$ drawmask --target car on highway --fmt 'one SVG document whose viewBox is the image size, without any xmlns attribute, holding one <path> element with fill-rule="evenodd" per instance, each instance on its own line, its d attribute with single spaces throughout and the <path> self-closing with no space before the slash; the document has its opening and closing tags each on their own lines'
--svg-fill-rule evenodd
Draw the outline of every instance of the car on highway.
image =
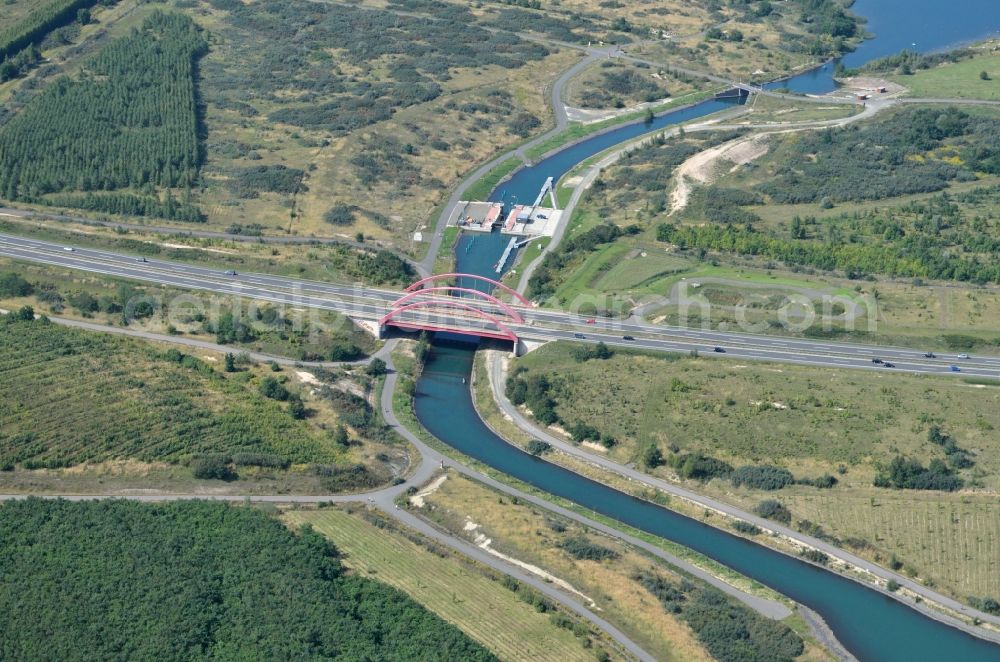
<svg viewBox="0 0 1000 662">
<path fill-rule="evenodd" d="M 227 274 L 225 275 L 236 276 L 237 274 L 238 273 L 234 270 L 229 270 L 225 272 Z"/>
<path fill-rule="evenodd" d="M 872 358 L 871 361 L 874 364 L 881 365 L 883 362 L 883 360 L 879 358 Z"/>
<path fill-rule="evenodd" d="M 63 250 L 69 252 L 75 252 L 75 248 L 66 246 L 68 247 L 64 247 Z"/>
<path fill-rule="evenodd" d="M 544 214 L 536 214 L 536 218 L 538 219 L 547 220 L 548 218 L 548 216 Z"/>
<path fill-rule="evenodd" d="M 922 355 L 926 358 L 932 358 L 930 359 L 936 358 L 936 355 L 932 352 L 927 352 Z"/>
<path fill-rule="evenodd" d="M 717 346 L 713 348 L 713 352 L 720 353 L 725 353 L 726 351 L 724 348 Z"/>
<path fill-rule="evenodd" d="M 574 333 L 574 338 L 579 339 L 585 339 L 585 335 L 581 333 Z"/>
<path fill-rule="evenodd" d="M 962 359 L 968 359 L 970 358 L 969 354 L 964 353 L 957 355 L 957 358 Z"/>
<path fill-rule="evenodd" d="M 586 320 L 586 324 L 592 325 L 596 323 L 596 318 L 591 318 Z"/>
<path fill-rule="evenodd" d="M 625 335 L 621 338 L 624 340 L 629 341 L 634 341 L 635 339 L 633 336 L 629 335 Z"/>
<path fill-rule="evenodd" d="M 146 263 L 147 261 L 148 260 L 144 257 L 141 257 L 136 259 L 136 261 L 140 263 Z"/>
<path fill-rule="evenodd" d="M 952 372 L 961 372 L 961 370 L 959 366 L 955 365 L 950 365 L 948 369 Z"/>
<path fill-rule="evenodd" d="M 883 367 L 888 368 L 894 368 L 895 366 L 893 363 L 889 362 L 883 362 L 882 365 Z"/>
</svg>

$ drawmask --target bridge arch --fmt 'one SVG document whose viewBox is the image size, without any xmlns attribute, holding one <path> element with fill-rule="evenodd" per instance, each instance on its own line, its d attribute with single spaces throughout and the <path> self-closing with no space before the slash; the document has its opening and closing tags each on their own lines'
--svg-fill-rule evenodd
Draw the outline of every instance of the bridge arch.
<svg viewBox="0 0 1000 662">
<path fill-rule="evenodd" d="M 456 301 L 438 300 L 421 301 L 394 308 L 382 317 L 379 321 L 380 326 L 391 323 L 397 326 L 403 326 L 432 331 L 439 331 L 498 338 L 512 341 L 516 344 L 518 340 L 518 336 L 498 318 L 473 306 Z M 445 327 L 439 327 L 429 324 L 415 322 L 397 321 L 393 319 L 400 313 L 415 309 L 429 307 L 442 307 L 455 308 L 469 312 L 474 316 L 487 321 L 496 326 L 498 331 L 467 331 Z"/>
<path fill-rule="evenodd" d="M 482 276 L 474 274 L 456 273 L 448 273 L 446 274 L 438 274 L 426 277 L 412 284 L 403 291 L 410 292 L 422 288 L 425 284 L 449 278 L 469 278 L 487 283 L 511 295 L 524 306 L 531 306 L 530 302 L 522 295 L 512 288 L 498 281 Z"/>
<path fill-rule="evenodd" d="M 520 324 L 524 322 L 523 318 L 520 313 L 509 305 L 488 293 L 476 289 L 451 286 L 437 286 L 433 287 L 420 289 L 409 292 L 394 302 L 393 306 L 398 307 L 407 303 L 423 295 L 431 293 L 440 293 L 447 294 L 456 293 L 471 294 L 481 298 L 495 305 L 499 308 L 514 322 Z M 435 300 L 440 301 L 440 298 Z"/>
</svg>

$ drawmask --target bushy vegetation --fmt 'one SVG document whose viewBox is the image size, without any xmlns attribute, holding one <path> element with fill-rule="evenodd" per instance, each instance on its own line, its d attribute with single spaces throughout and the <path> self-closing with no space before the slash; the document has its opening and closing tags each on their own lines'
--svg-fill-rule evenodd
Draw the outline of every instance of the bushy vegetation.
<svg viewBox="0 0 1000 662">
<path fill-rule="evenodd" d="M 580 96 L 583 106 L 595 108 L 624 107 L 627 100 L 636 100 L 642 102 L 652 102 L 669 96 L 668 90 L 649 75 L 649 73 L 633 69 L 607 70 L 601 71 L 601 81 L 597 86 L 589 87 Z"/>
<path fill-rule="evenodd" d="M 262 7 L 226 2 L 226 32 L 233 34 L 232 46 L 243 61 L 210 72 L 214 95 L 221 95 L 229 106 L 248 101 L 281 97 L 281 106 L 269 113 L 271 121 L 343 134 L 390 118 L 396 109 L 427 102 L 441 95 L 440 83 L 450 79 L 452 69 L 494 65 L 513 70 L 548 54 L 547 49 L 509 34 L 490 32 L 476 25 L 464 8 L 449 4 L 433 19 L 389 11 L 345 6 L 327 7 L 302 0 L 275 0 Z M 364 73 L 359 76 L 332 65 L 326 51 L 334 47 L 337 58 L 350 70 L 358 67 Z M 384 64 L 377 79 L 365 74 L 375 61 Z"/>
<path fill-rule="evenodd" d="M 795 482 L 794 477 L 787 469 L 771 466 L 748 466 L 737 467 L 730 475 L 730 479 L 734 487 L 746 486 L 750 488 L 764 490 L 777 490 Z"/>
<path fill-rule="evenodd" d="M 799 136 L 773 177 L 757 188 L 776 202 L 786 204 L 813 202 L 826 198 L 834 202 L 879 199 L 941 190 L 955 179 L 974 179 L 973 171 L 1000 173 L 1000 120 L 984 117 L 974 117 L 954 107 L 940 108 L 921 108 L 898 114 L 891 119 L 861 124 Z M 940 157 L 958 155 L 958 165 Z M 933 153 L 947 147 L 944 154 Z"/>
<path fill-rule="evenodd" d="M 791 523 L 791 512 L 780 502 L 776 500 L 771 499 L 760 502 L 754 509 L 755 514 L 765 518 L 770 519 L 786 524 Z"/>
<path fill-rule="evenodd" d="M 178 218 L 194 216 L 190 206 L 161 200 L 154 189 L 172 187 L 189 188 L 196 182 L 202 158 L 194 76 L 195 61 L 207 50 L 206 42 L 193 22 L 182 14 L 155 12 L 132 34 L 109 43 L 85 68 L 76 81 L 65 77 L 55 80 L 0 130 L 0 195 L 10 200 L 23 200 L 46 203 L 45 194 L 67 191 L 107 191 L 130 188 L 142 191 L 146 202 L 137 201 L 134 195 L 123 198 L 97 195 L 84 199 L 89 208 L 109 210 L 127 204 L 134 213 L 167 210 L 182 211 Z M 77 197 L 56 199 L 61 203 L 78 201 Z"/>
<path fill-rule="evenodd" d="M 578 560 L 589 560 L 594 561 L 613 560 L 619 557 L 619 553 L 612 549 L 597 544 L 590 541 L 583 535 L 577 535 L 565 539 L 559 543 L 559 547 L 568 553 L 569 555 Z"/>
<path fill-rule="evenodd" d="M 785 624 L 767 618 L 712 587 L 695 585 L 687 580 L 675 583 L 652 573 L 643 573 L 636 578 L 661 604 L 668 613 L 674 614 L 688 624 L 713 658 L 722 662 L 789 662 L 803 653 L 804 645 L 799 636 Z"/>
<path fill-rule="evenodd" d="M 338 549 L 308 526 L 295 534 L 257 509 L 205 502 L 150 504 L 122 501 L 67 502 L 32 499 L 0 506 L 0 658 L 21 660 L 150 659 L 168 660 L 239 659 L 435 660 L 439 659 L 494 660 L 493 655 L 450 625 L 395 589 L 363 577 L 344 574 Z"/>
<path fill-rule="evenodd" d="M 0 382 L 0 420 L 4 421 L 0 439 L 0 463 L 20 463 L 27 468 L 56 467 L 115 459 L 133 458 L 145 461 L 174 460 L 217 453 L 259 453 L 297 462 L 335 462 L 338 452 L 320 433 L 297 421 L 278 403 L 257 394 L 255 389 L 237 376 L 228 376 L 205 362 L 174 349 L 162 353 L 138 341 L 62 327 L 41 320 L 27 321 L 0 320 L 0 365 L 5 376 Z M 77 388 L 84 377 L 88 388 Z"/>
<path fill-rule="evenodd" d="M 302 169 L 292 168 L 280 165 L 264 165 L 238 169 L 233 172 L 229 185 L 233 194 L 240 198 L 249 199 L 258 197 L 261 192 L 270 192 L 292 194 L 308 190 L 302 182 L 305 173 Z"/>
<path fill-rule="evenodd" d="M 953 473 L 942 460 L 936 458 L 931 460 L 928 466 L 923 466 L 918 460 L 901 456 L 895 456 L 887 469 L 877 475 L 874 482 L 876 487 L 890 487 L 898 489 L 934 490 L 953 491 L 959 489 L 964 485 L 964 481 Z"/>
</svg>

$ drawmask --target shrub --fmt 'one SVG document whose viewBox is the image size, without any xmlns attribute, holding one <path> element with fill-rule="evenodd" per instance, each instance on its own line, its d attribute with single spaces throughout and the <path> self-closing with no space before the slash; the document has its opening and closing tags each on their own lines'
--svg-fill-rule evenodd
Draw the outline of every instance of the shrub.
<svg viewBox="0 0 1000 662">
<path fill-rule="evenodd" d="M 201 479 L 231 481 L 237 479 L 237 475 L 233 469 L 229 466 L 229 458 L 219 455 L 213 455 L 196 458 L 191 464 L 194 478 Z"/>
<path fill-rule="evenodd" d="M 619 553 L 612 549 L 590 542 L 585 536 L 579 535 L 567 539 L 559 543 L 559 547 L 578 560 L 584 560 L 601 561 L 607 559 L 613 560 L 619 558 Z"/>
<path fill-rule="evenodd" d="M 289 398 L 289 392 L 275 377 L 267 376 L 262 381 L 259 389 L 261 394 L 266 397 L 274 400 L 285 401 Z"/>
<path fill-rule="evenodd" d="M 787 524 L 791 523 L 791 512 L 780 502 L 776 500 L 766 500 L 759 503 L 754 509 L 755 514 L 765 518 Z"/>
<path fill-rule="evenodd" d="M 33 293 L 34 289 L 32 285 L 18 274 L 13 272 L 5 272 L 0 275 L 0 296 L 7 297 L 22 297 L 29 296 Z"/>
<path fill-rule="evenodd" d="M 530 454 L 534 456 L 539 456 L 551 451 L 552 447 L 549 443 L 537 439 L 533 439 L 527 444 L 527 449 Z"/>
<path fill-rule="evenodd" d="M 355 211 L 355 207 L 341 203 L 337 203 L 324 213 L 324 221 L 331 224 L 341 226 L 350 226 L 356 221 Z"/>
<path fill-rule="evenodd" d="M 821 551 L 813 549 L 805 549 L 800 554 L 802 557 L 808 560 L 821 565 L 827 565 L 829 561 L 829 556 Z"/>
<path fill-rule="evenodd" d="M 761 529 L 752 523 L 741 520 L 737 520 L 732 525 L 733 529 L 741 533 L 749 535 L 758 535 L 761 533 Z"/>
<path fill-rule="evenodd" d="M 767 490 L 777 490 L 794 483 L 794 477 L 787 469 L 771 466 L 755 466 L 749 465 L 737 468 L 730 476 L 731 483 L 735 487 L 746 486 L 754 489 Z"/>
</svg>

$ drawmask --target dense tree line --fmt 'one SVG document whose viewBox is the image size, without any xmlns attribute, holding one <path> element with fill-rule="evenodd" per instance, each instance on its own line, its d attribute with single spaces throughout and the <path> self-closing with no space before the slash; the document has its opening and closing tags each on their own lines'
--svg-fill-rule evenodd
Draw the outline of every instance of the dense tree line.
<svg viewBox="0 0 1000 662">
<path fill-rule="evenodd" d="M 804 645 L 800 637 L 786 624 L 767 618 L 712 587 L 696 585 L 686 580 L 676 583 L 650 572 L 643 572 L 636 578 L 660 603 L 666 612 L 676 615 L 690 626 L 699 641 L 708 651 L 713 658 L 722 662 L 790 662 L 804 652 Z"/>
<path fill-rule="evenodd" d="M 195 61 L 208 47 L 194 22 L 181 14 L 156 12 L 145 20 L 141 28 L 105 47 L 86 67 L 77 79 L 59 78 L 0 129 L 0 194 L 8 199 L 35 200 L 48 193 L 77 190 L 90 191 L 151 187 L 189 187 L 196 181 L 201 160 L 194 76 Z"/>
<path fill-rule="evenodd" d="M 259 510 L 206 502 L 147 504 L 123 501 L 71 502 L 30 499 L 0 506 L 0 658 L 23 660 L 157 659 L 182 661 L 209 659 L 423 660 L 494 660 L 491 653 L 396 589 L 363 577 L 344 574 L 337 547 L 307 527 L 295 533 Z"/>
<path fill-rule="evenodd" d="M 59 207 L 69 207 L 92 211 L 124 215 L 155 217 L 190 222 L 204 222 L 206 218 L 203 212 L 192 202 L 190 189 L 185 189 L 181 199 L 177 199 L 169 189 L 161 195 L 139 195 L 128 193 L 98 192 L 88 192 L 84 194 L 58 193 L 35 199 L 36 203 Z"/>
<path fill-rule="evenodd" d="M 103 4 L 113 4 L 114 0 L 45 0 L 20 21 L 0 32 L 0 62 L 5 59 L 34 44 L 38 44 L 49 32 L 76 19 L 79 11 L 88 9 L 99 2 Z"/>
</svg>

